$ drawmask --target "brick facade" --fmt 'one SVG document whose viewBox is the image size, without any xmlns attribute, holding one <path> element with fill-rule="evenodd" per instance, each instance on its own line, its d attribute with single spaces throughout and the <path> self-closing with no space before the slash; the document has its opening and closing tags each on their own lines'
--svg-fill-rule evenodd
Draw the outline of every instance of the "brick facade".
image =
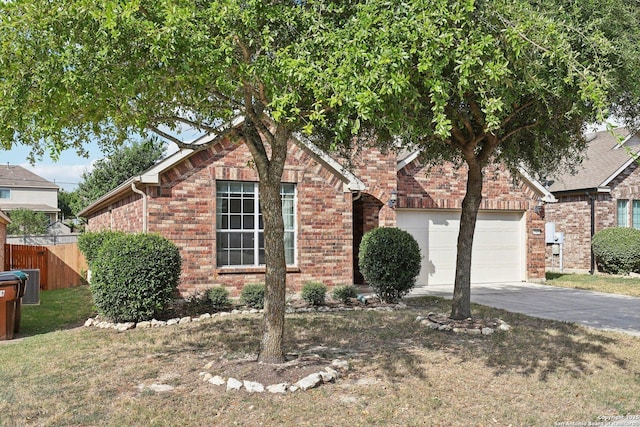
<svg viewBox="0 0 640 427">
<path fill-rule="evenodd" d="M 225 286 L 236 296 L 245 283 L 264 283 L 264 268 L 216 268 L 216 201 L 215 196 L 216 180 L 258 181 L 258 174 L 251 165 L 251 156 L 246 146 L 226 141 L 208 149 L 195 153 L 161 175 L 161 186 L 146 187 L 149 232 L 156 232 L 176 243 L 180 249 L 183 260 L 182 278 L 179 288 L 184 296 L 217 285 Z M 287 283 L 290 290 L 299 290 L 302 284 L 308 281 L 320 281 L 328 285 L 351 283 L 353 266 L 352 194 L 343 188 L 343 181 L 326 169 L 302 148 L 292 142 L 282 182 L 296 183 L 297 207 L 297 265 L 288 269 Z M 88 228 L 93 231 L 107 229 L 137 232 L 142 230 L 143 196 L 131 193 L 119 202 L 91 216 Z"/>
<path fill-rule="evenodd" d="M 365 190 L 352 192 L 345 186 L 345 178 L 332 171 L 302 144 L 291 142 L 282 182 L 296 183 L 296 232 L 297 256 L 295 266 L 288 267 L 287 284 L 289 291 L 299 291 L 301 286 L 308 281 L 319 281 L 329 286 L 363 282 L 357 268 L 357 250 L 363 234 L 377 226 L 395 226 L 397 208 L 426 208 L 459 209 L 465 190 L 465 170 L 447 165 L 428 170 L 416 160 L 398 172 L 396 155 L 368 147 L 355 151 L 350 158 L 351 172 L 365 184 Z M 145 193 L 148 231 L 158 233 L 175 242 L 181 251 L 183 266 L 179 289 L 184 296 L 218 285 L 226 286 L 234 296 L 238 294 L 244 284 L 264 282 L 264 267 L 216 267 L 216 180 L 228 180 L 258 182 L 258 175 L 252 164 L 252 159 L 246 145 L 225 141 L 214 146 L 189 155 L 160 174 L 160 185 L 150 186 L 137 185 Z M 485 183 L 485 198 L 481 209 L 493 210 L 522 211 L 526 218 L 528 255 L 527 274 L 531 279 L 544 277 L 544 235 L 534 236 L 531 230 L 543 227 L 543 220 L 532 211 L 540 196 L 526 185 L 513 180 L 506 171 L 498 168 L 489 170 Z M 124 187 L 118 199 L 103 209 L 89 214 L 88 230 L 94 231 L 107 229 L 134 232 L 142 232 L 145 207 L 142 196 Z M 398 196 L 398 207 L 389 207 L 389 201 L 395 191 Z"/>
<path fill-rule="evenodd" d="M 483 197 L 480 210 L 523 212 L 526 224 L 526 275 L 528 280 L 543 280 L 545 275 L 544 219 L 535 210 L 541 196 L 520 180 L 514 179 L 508 171 L 501 167 L 487 167 L 484 174 Z M 429 167 L 423 164 L 418 160 L 414 160 L 398 172 L 398 207 L 414 209 L 436 209 L 457 210 L 461 209 L 463 199 L 466 192 L 466 167 L 456 167 L 452 164 Z"/>
<path fill-rule="evenodd" d="M 594 232 L 617 226 L 617 201 L 621 199 L 629 201 L 627 224 L 632 225 L 632 200 L 640 200 L 640 168 L 636 163 L 632 163 L 609 184 L 609 191 L 596 193 L 592 191 L 584 190 L 556 194 L 557 202 L 546 206 L 546 221 L 555 223 L 556 232 L 564 232 L 565 239 L 563 247 L 562 261 L 563 267 L 567 272 L 585 272 L 591 270 L 591 197 L 594 197 Z M 552 253 L 551 244 L 546 249 L 546 264 L 548 268 L 555 270 L 559 269 L 559 256 Z"/>
</svg>

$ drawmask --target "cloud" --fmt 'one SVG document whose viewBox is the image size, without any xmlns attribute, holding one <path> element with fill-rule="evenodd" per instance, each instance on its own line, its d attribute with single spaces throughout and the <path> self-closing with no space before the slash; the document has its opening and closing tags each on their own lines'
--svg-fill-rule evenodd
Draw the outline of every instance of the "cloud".
<svg viewBox="0 0 640 427">
<path fill-rule="evenodd" d="M 56 184 L 65 190 L 69 191 L 74 190 L 82 179 L 82 174 L 86 171 L 90 172 L 93 168 L 93 162 L 88 161 L 87 164 L 40 164 L 32 165 L 28 163 L 23 163 L 19 165 L 43 178 Z"/>
</svg>

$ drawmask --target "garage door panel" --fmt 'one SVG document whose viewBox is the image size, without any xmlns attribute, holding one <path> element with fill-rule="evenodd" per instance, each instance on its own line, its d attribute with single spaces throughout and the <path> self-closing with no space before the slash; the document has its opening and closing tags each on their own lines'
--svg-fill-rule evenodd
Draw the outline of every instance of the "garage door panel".
<svg viewBox="0 0 640 427">
<path fill-rule="evenodd" d="M 471 280 L 476 283 L 491 282 L 518 281 L 524 279 L 524 234 L 522 224 L 522 213 L 514 212 L 480 212 L 478 218 L 474 239 Z M 417 285 L 438 284 L 450 284 L 454 283 L 460 212 L 444 211 L 398 211 L 398 226 L 412 234 L 419 244 L 423 258 L 421 271 L 417 281 Z"/>
</svg>

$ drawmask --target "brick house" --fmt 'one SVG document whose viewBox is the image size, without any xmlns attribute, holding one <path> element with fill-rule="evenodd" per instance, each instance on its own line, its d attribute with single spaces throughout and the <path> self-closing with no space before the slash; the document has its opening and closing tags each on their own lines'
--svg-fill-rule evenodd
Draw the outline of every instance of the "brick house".
<svg viewBox="0 0 640 427">
<path fill-rule="evenodd" d="M 7 225 L 11 222 L 8 216 L 1 211 L 0 212 L 0 245 L 2 245 L 0 249 L 0 271 L 2 271 L 4 264 L 4 244 L 6 243 L 7 229 Z"/>
<path fill-rule="evenodd" d="M 446 166 L 427 170 L 416 153 L 399 157 L 368 148 L 354 153 L 349 170 L 301 136 L 290 141 L 288 159 L 282 180 L 283 210 L 289 288 L 296 291 L 307 281 L 320 281 L 328 285 L 359 283 L 363 280 L 357 270 L 357 248 L 364 233 L 378 226 L 398 226 L 406 229 L 417 237 L 424 257 L 423 270 L 417 284 L 454 283 L 451 262 L 455 263 L 455 248 L 460 206 L 465 187 L 464 170 Z M 228 287 L 235 295 L 245 283 L 265 282 L 258 202 L 257 172 L 251 165 L 251 156 L 245 145 L 224 140 L 201 151 L 185 150 L 176 153 L 140 175 L 132 178 L 101 198 L 79 214 L 88 220 L 88 231 L 108 229 L 138 232 L 145 230 L 159 233 L 177 244 L 184 259 L 180 290 L 184 296 L 217 285 Z M 544 278 L 544 221 L 538 214 L 541 199 L 552 195 L 525 174 L 514 179 L 504 169 L 495 169 L 487 176 L 481 216 L 478 224 L 479 236 L 472 278 L 477 281 L 518 281 Z M 506 251 L 499 244 L 508 244 Z"/>
<path fill-rule="evenodd" d="M 570 173 L 560 174 L 548 180 L 547 187 L 557 199 L 557 203 L 547 205 L 545 211 L 547 221 L 555 226 L 555 232 L 565 234 L 562 255 L 562 269 L 569 272 L 580 272 L 593 271 L 596 267 L 591 255 L 591 236 L 602 229 L 619 226 L 640 228 L 640 171 L 638 163 L 634 160 L 640 150 L 640 138 L 622 128 L 614 130 L 616 134 L 624 138 L 620 144 L 609 130 L 586 135 L 588 145 L 586 151 L 585 158 L 575 174 Z M 553 252 L 550 244 L 546 252 L 548 268 L 560 268 L 560 254 Z"/>
</svg>

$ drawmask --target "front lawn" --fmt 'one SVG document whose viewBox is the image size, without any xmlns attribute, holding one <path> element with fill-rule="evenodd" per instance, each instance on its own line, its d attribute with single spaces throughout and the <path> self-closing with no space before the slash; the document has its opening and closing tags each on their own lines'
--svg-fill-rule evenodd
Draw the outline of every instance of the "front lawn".
<svg viewBox="0 0 640 427">
<path fill-rule="evenodd" d="M 640 297 L 640 278 L 634 277 L 624 277 L 599 274 L 589 275 L 591 274 L 573 274 L 551 273 L 549 271 L 546 275 L 546 284 L 554 286 L 610 293 Z"/>
<path fill-rule="evenodd" d="M 199 374 L 208 362 L 255 355 L 261 338 L 262 315 L 231 315 L 182 325 L 117 332 L 111 329 L 79 328 L 51 332 L 0 343 L 0 425 L 183 426 L 223 425 L 270 426 L 508 426 L 548 426 L 557 423 L 596 423 L 612 417 L 640 414 L 640 339 L 627 335 L 593 330 L 570 324 L 538 319 L 474 305 L 476 317 L 500 317 L 511 325 L 513 330 L 484 337 L 431 330 L 415 321 L 417 315 L 449 312 L 451 302 L 434 298 L 413 299 L 410 309 L 390 312 L 369 311 L 288 313 L 285 339 L 290 353 L 314 353 L 329 361 L 338 357 L 349 361 L 351 368 L 338 382 L 307 391 L 283 394 L 231 392 L 203 381 Z M 152 384 L 170 386 L 170 391 L 154 391 Z"/>
</svg>

